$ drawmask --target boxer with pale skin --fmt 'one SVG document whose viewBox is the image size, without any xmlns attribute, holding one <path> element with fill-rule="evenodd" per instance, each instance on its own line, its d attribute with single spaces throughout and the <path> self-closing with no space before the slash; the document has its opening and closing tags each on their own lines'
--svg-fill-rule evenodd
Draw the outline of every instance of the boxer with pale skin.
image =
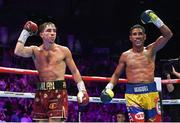
<svg viewBox="0 0 180 123">
<path fill-rule="evenodd" d="M 41 122 L 47 122 L 45 121 L 54 122 L 66 121 L 68 112 L 68 99 L 65 79 L 65 75 L 66 67 L 68 67 L 72 74 L 74 79 L 77 84 L 78 89 L 81 94 L 81 97 L 78 97 L 78 101 L 80 104 L 84 104 L 84 102 L 88 103 L 89 99 L 84 83 L 82 79 L 79 71 L 76 66 L 72 56 L 71 52 L 67 47 L 60 45 L 56 44 L 55 41 L 57 34 L 57 29 L 54 23 L 50 22 L 46 22 L 39 26 L 39 34 L 43 41 L 43 43 L 39 46 L 31 45 L 33 46 L 25 46 L 25 43 L 28 37 L 32 35 L 38 31 L 38 27 L 33 21 L 28 21 L 24 26 L 24 28 L 20 35 L 20 36 L 16 45 L 14 53 L 19 56 L 24 57 L 32 57 L 36 68 L 39 74 L 40 82 L 37 82 L 37 89 L 34 101 L 33 108 L 33 120 Z"/>
</svg>

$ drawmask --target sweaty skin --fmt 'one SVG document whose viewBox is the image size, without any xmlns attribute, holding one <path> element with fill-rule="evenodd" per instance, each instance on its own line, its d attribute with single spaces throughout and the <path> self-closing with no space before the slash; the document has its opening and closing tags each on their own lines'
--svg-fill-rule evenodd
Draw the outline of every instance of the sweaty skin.
<svg viewBox="0 0 180 123">
<path fill-rule="evenodd" d="M 56 45 L 54 45 L 51 50 L 47 51 L 43 49 L 43 46 L 38 47 L 34 48 L 34 52 L 35 58 L 33 59 L 37 70 L 38 70 L 39 74 L 39 77 L 41 81 L 61 80 L 64 80 L 64 76 L 66 67 L 65 61 L 64 61 L 66 56 L 64 55 L 68 53 L 68 49 L 62 46 Z"/>
<path fill-rule="evenodd" d="M 154 59 L 151 55 L 151 50 L 149 49 L 144 48 L 142 52 L 135 52 L 131 49 L 124 53 L 123 52 L 123 57 L 126 63 L 126 73 L 128 82 L 135 82 L 133 83 L 142 82 L 152 82 L 154 79 L 154 70 L 155 66 L 154 63 Z"/>
<path fill-rule="evenodd" d="M 59 45 L 55 43 L 56 35 L 56 28 L 52 23 L 51 25 L 47 25 L 44 30 L 40 33 L 40 36 L 43 40 L 43 44 L 39 46 L 33 46 L 35 45 L 29 46 L 24 46 L 24 44 L 20 42 L 17 42 L 15 50 L 15 54 L 19 56 L 26 57 L 32 57 L 35 64 L 37 71 L 38 69 L 40 81 L 44 82 L 45 81 L 51 81 L 60 80 L 64 80 L 65 71 L 66 69 L 66 65 L 67 65 L 71 72 L 76 82 L 82 81 L 79 71 L 76 66 L 72 57 L 72 55 L 70 51 L 67 47 Z"/>
<path fill-rule="evenodd" d="M 129 38 L 132 43 L 132 48 L 122 53 L 119 59 L 119 62 L 111 78 L 110 84 L 111 82 L 113 85 L 117 85 L 116 84 L 122 71 L 125 70 L 128 83 L 149 83 L 154 81 L 155 60 L 156 55 L 157 51 L 158 51 L 165 46 L 168 41 L 172 36 L 172 33 L 170 29 L 165 25 L 163 25 L 160 29 L 162 35 L 157 38 L 154 42 L 150 44 L 146 47 L 144 47 L 144 42 L 146 39 L 146 35 L 141 28 L 135 28 L 132 30 L 130 35 Z"/>
</svg>

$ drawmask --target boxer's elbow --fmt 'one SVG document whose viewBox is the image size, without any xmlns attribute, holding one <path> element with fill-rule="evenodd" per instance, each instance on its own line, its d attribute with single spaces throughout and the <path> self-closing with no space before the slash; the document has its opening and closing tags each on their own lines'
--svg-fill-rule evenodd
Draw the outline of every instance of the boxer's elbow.
<svg viewBox="0 0 180 123">
<path fill-rule="evenodd" d="M 171 39 L 173 35 L 172 31 L 170 29 L 164 36 L 167 40 Z"/>
<path fill-rule="evenodd" d="M 19 54 L 18 50 L 15 49 L 14 52 L 15 55 L 19 56 Z"/>
<path fill-rule="evenodd" d="M 22 56 L 22 52 L 21 54 L 22 51 L 16 47 L 14 51 L 14 54 L 18 56 Z"/>
<path fill-rule="evenodd" d="M 173 35 L 173 32 L 166 26 L 162 26 L 166 28 L 162 28 L 161 33 L 162 31 L 162 36 L 167 40 L 171 39 Z"/>
<path fill-rule="evenodd" d="M 171 39 L 173 35 L 172 31 L 171 31 L 167 34 L 167 38 L 170 39 Z"/>
<path fill-rule="evenodd" d="M 22 56 L 24 47 L 24 44 L 18 42 L 16 45 L 14 52 L 14 54 L 18 56 Z"/>
</svg>

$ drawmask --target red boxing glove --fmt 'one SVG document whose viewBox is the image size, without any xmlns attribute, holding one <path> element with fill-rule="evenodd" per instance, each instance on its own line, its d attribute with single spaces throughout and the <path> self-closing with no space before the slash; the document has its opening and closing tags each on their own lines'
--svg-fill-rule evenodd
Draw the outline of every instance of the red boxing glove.
<svg viewBox="0 0 180 123">
<path fill-rule="evenodd" d="M 77 95 L 77 100 L 80 105 L 84 106 L 88 104 L 89 102 L 89 96 L 87 92 L 85 91 L 79 91 Z"/>
<path fill-rule="evenodd" d="M 21 33 L 18 39 L 18 41 L 25 44 L 26 41 L 28 37 L 36 34 L 38 30 L 38 28 L 37 24 L 31 21 L 30 21 L 26 22 L 26 24 L 24 26 L 24 28 Z"/>
<path fill-rule="evenodd" d="M 24 29 L 28 31 L 30 34 L 31 35 L 33 35 L 37 33 L 38 29 L 38 28 L 37 24 L 31 21 L 27 21 L 25 25 L 24 24 Z"/>
</svg>

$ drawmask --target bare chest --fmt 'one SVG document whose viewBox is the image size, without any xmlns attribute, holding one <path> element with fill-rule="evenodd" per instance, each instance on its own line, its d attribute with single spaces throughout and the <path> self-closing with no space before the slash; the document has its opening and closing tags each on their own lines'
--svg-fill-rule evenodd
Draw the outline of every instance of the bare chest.
<svg viewBox="0 0 180 123">
<path fill-rule="evenodd" d="M 128 55 L 127 60 L 126 58 L 126 63 L 127 67 L 132 68 L 143 68 L 148 67 L 148 66 L 153 64 L 153 61 L 151 55 L 146 52 L 142 52 L 144 53 L 135 53 Z"/>
<path fill-rule="evenodd" d="M 56 50 L 54 51 L 40 51 L 36 52 L 35 57 L 36 55 L 35 60 L 35 61 L 41 65 L 46 64 L 44 65 L 51 64 L 49 65 L 54 64 L 58 64 L 64 61 L 65 55 L 60 50 Z"/>
</svg>

